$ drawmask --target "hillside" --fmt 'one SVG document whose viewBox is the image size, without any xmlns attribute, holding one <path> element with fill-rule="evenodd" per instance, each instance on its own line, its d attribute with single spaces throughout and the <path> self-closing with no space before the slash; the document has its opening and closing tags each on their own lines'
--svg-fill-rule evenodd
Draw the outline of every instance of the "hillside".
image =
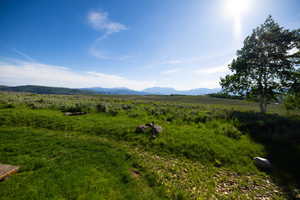
<svg viewBox="0 0 300 200">
<path fill-rule="evenodd" d="M 82 90 L 85 90 L 94 92 L 100 94 L 105 94 L 112 95 L 110 94 L 119 95 L 146 95 L 151 94 L 146 92 L 133 90 L 126 88 L 104 88 L 98 87 L 94 87 L 92 88 L 82 88 Z"/>
<path fill-rule="evenodd" d="M 35 85 L 25 85 L 23 86 L 17 86 L 13 87 L 5 86 L 0 86 L 0 91 L 4 91 L 21 92 L 26 92 L 40 94 L 92 94 L 95 92 L 83 90 L 78 89 L 74 89 L 58 87 L 37 86 Z"/>
</svg>

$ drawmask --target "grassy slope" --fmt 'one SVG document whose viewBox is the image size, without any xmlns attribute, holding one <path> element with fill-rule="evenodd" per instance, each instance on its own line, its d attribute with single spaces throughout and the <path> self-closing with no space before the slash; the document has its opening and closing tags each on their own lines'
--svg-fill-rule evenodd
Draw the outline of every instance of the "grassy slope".
<svg viewBox="0 0 300 200">
<path fill-rule="evenodd" d="M 157 154 L 127 142 L 117 141 L 75 132 L 50 131 L 45 129 L 35 129 L 24 127 L 16 128 L 0 127 L 0 152 L 1 162 L 22 166 L 21 171 L 4 182 L 0 182 L 0 196 L 5 199 L 255 199 L 266 198 L 279 199 L 283 197 L 279 187 L 273 184 L 271 179 L 264 174 L 250 175 L 240 175 L 224 169 L 204 165 L 200 162 L 190 160 L 184 157 L 173 156 L 169 154 Z"/>
<path fill-rule="evenodd" d="M 0 154 L 1 162 L 10 164 L 21 165 L 21 171 L 4 182 L 0 182 L 0 195 L 1 199 L 53 199 L 148 199 L 164 199 L 161 193 L 154 187 L 150 187 L 148 181 L 144 178 L 135 179 L 131 174 L 130 170 L 133 166 L 134 162 L 127 153 L 122 150 L 112 146 L 109 142 L 99 140 L 95 141 L 79 139 L 70 133 L 56 132 L 45 130 L 36 130 L 29 128 L 14 128 L 2 127 L 0 130 Z"/>
<path fill-rule="evenodd" d="M 136 144 L 144 145 L 149 149 L 159 152 L 171 153 L 185 156 L 192 159 L 200 160 L 206 163 L 217 164 L 235 169 L 241 172 L 255 171 L 256 170 L 251 159 L 256 156 L 264 156 L 263 146 L 253 143 L 247 136 L 243 136 L 239 139 L 230 138 L 225 135 L 226 131 L 231 132 L 233 128 L 232 125 L 222 121 L 214 121 L 196 126 L 194 125 L 180 125 L 164 123 L 163 126 L 165 129 L 164 133 L 155 141 L 149 143 L 149 138 L 143 134 L 138 134 L 134 133 L 135 127 L 140 124 L 148 121 L 141 119 L 129 118 L 125 115 L 113 116 L 103 113 L 98 113 L 72 117 L 64 116 L 60 111 L 44 110 L 34 110 L 23 108 L 25 109 L 2 109 L 0 112 L 0 125 L 19 126 L 27 126 L 39 128 L 45 128 L 53 130 L 78 131 L 121 140 L 130 141 Z"/>
</svg>

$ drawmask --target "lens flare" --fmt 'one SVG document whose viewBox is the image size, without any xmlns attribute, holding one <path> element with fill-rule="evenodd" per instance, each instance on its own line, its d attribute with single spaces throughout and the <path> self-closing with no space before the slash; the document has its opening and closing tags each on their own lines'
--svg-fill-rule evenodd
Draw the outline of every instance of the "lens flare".
<svg viewBox="0 0 300 200">
<path fill-rule="evenodd" d="M 240 38 L 242 30 L 242 17 L 249 11 L 251 0 L 224 0 L 225 3 L 224 4 L 225 15 L 230 17 L 232 19 L 233 23 L 233 30 L 235 38 L 238 39 Z"/>
</svg>

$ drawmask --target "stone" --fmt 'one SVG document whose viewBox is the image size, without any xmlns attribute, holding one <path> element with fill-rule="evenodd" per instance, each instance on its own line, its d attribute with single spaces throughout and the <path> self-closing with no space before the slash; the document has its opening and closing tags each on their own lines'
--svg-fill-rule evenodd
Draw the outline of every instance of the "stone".
<svg viewBox="0 0 300 200">
<path fill-rule="evenodd" d="M 67 116 L 81 115 L 88 114 L 85 112 L 65 112 L 64 115 Z"/>
<path fill-rule="evenodd" d="M 161 128 L 163 127 L 154 124 L 154 122 L 150 123 L 148 123 L 144 125 L 140 125 L 137 127 L 136 128 L 135 132 L 138 133 L 146 133 L 148 129 L 151 129 L 151 136 L 152 138 L 156 138 L 157 137 L 159 133 L 161 133 L 163 129 Z"/>
<path fill-rule="evenodd" d="M 265 158 L 260 157 L 256 157 L 252 160 L 254 160 L 256 166 L 264 169 L 270 169 L 272 166 L 269 160 Z"/>
<path fill-rule="evenodd" d="M 152 138 L 156 138 L 158 135 L 158 134 L 162 132 L 162 127 L 154 124 L 154 122 L 151 123 L 149 123 L 145 125 L 151 127 L 152 131 L 151 129 L 151 136 Z"/>
<path fill-rule="evenodd" d="M 145 133 L 149 127 L 149 126 L 144 125 L 140 125 L 137 127 L 136 128 L 135 132 L 138 133 Z"/>
<path fill-rule="evenodd" d="M 155 125 L 154 124 L 153 128 L 156 133 L 157 134 L 161 133 L 163 130 L 161 126 Z"/>
</svg>

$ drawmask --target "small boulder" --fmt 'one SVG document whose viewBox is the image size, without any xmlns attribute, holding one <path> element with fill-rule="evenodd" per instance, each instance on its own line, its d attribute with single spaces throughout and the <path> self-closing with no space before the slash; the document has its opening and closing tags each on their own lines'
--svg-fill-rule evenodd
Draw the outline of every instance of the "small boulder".
<svg viewBox="0 0 300 200">
<path fill-rule="evenodd" d="M 163 129 L 161 128 L 163 127 L 154 124 L 154 122 L 150 123 L 148 123 L 144 125 L 140 125 L 137 127 L 136 128 L 135 132 L 138 133 L 145 133 L 149 130 L 150 130 L 151 136 L 152 138 L 156 138 L 157 137 L 159 133 L 161 133 Z"/>
<path fill-rule="evenodd" d="M 153 128 L 156 133 L 157 134 L 161 133 L 163 130 L 161 126 L 155 125 L 154 124 Z"/>
<path fill-rule="evenodd" d="M 64 115 L 67 116 L 71 116 L 73 114 L 70 112 L 65 112 Z"/>
<path fill-rule="evenodd" d="M 136 128 L 135 132 L 138 133 L 145 133 L 149 127 L 149 126 L 144 125 L 140 125 L 137 127 Z"/>
<path fill-rule="evenodd" d="M 151 123 L 149 123 L 145 125 L 151 128 L 151 136 L 152 138 L 156 138 L 157 137 L 159 133 L 161 133 L 163 129 L 161 128 L 163 127 L 154 124 L 154 122 Z"/>
<path fill-rule="evenodd" d="M 64 115 L 66 116 L 70 116 L 81 115 L 88 114 L 85 112 L 65 112 Z"/>
<path fill-rule="evenodd" d="M 272 166 L 269 160 L 265 158 L 260 157 L 256 157 L 252 159 L 254 160 L 256 166 L 264 169 L 270 169 Z"/>
</svg>

